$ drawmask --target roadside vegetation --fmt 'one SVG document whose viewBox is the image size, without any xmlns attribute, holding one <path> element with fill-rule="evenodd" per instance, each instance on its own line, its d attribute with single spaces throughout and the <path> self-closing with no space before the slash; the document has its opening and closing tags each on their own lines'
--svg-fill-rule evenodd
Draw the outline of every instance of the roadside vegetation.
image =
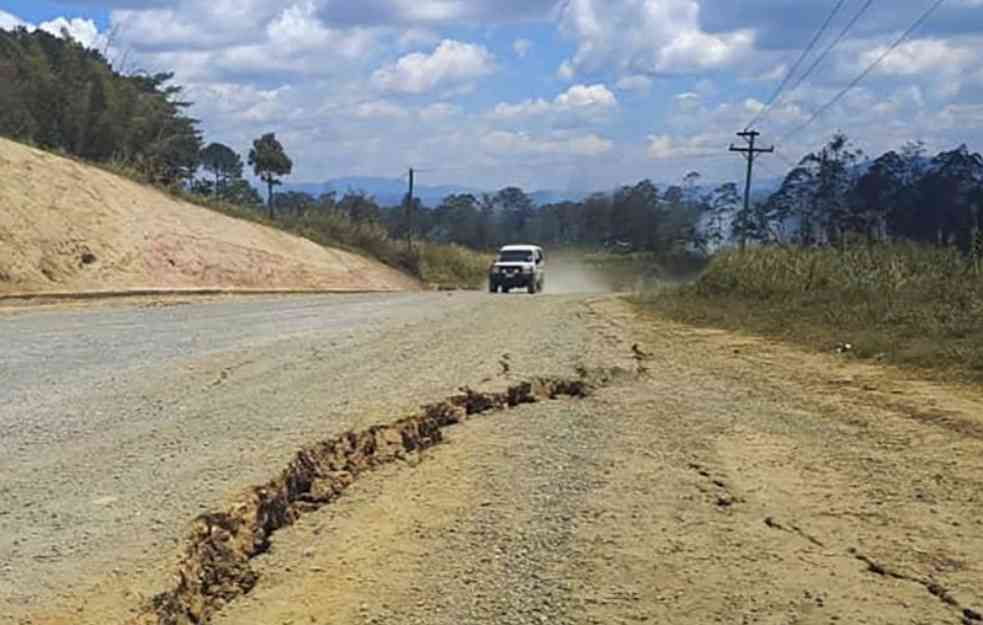
<svg viewBox="0 0 983 625">
<path fill-rule="evenodd" d="M 762 248 L 725 252 L 714 258 L 700 278 L 683 286 L 649 290 L 638 297 L 645 307 L 680 322 L 738 330 L 791 340 L 822 351 L 840 351 L 861 358 L 942 371 L 963 379 L 983 382 L 983 266 L 953 247 L 931 247 L 910 243 L 888 245 L 857 245 L 844 248 Z"/>
</svg>

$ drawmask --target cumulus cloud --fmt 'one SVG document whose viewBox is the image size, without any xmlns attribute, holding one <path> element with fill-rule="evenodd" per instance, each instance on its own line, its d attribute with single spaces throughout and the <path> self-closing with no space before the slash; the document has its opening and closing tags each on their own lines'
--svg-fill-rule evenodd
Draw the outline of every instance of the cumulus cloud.
<svg viewBox="0 0 983 625">
<path fill-rule="evenodd" d="M 66 34 L 74 40 L 88 48 L 98 48 L 106 45 L 106 37 L 100 33 L 94 21 L 90 19 L 77 18 L 69 19 L 62 17 L 43 22 L 37 25 L 31 24 L 10 13 L 0 10 L 0 30 L 12 30 L 19 27 L 23 27 L 31 31 L 38 29 L 55 36 L 60 37 Z"/>
<path fill-rule="evenodd" d="M 446 39 L 430 54 L 416 52 L 403 56 L 394 63 L 385 66 L 375 71 L 372 76 L 372 82 L 379 88 L 387 92 L 409 94 L 423 94 L 442 88 L 451 88 L 467 86 L 477 79 L 494 73 L 496 69 L 495 57 L 483 46 Z"/>
<path fill-rule="evenodd" d="M 503 131 L 489 131 L 480 138 L 481 145 L 487 152 L 506 155 L 513 154 L 523 155 L 538 154 L 572 155 L 590 157 L 602 155 L 610 151 L 613 147 L 613 142 L 594 133 L 578 136 L 534 137 L 526 133 Z"/>
<path fill-rule="evenodd" d="M 754 46 L 754 36 L 751 30 L 716 33 L 708 33 L 701 29 L 700 4 L 697 0 L 571 0 L 562 6 L 560 24 L 562 30 L 577 41 L 578 47 L 574 56 L 565 63 L 563 73 L 595 73 L 613 68 L 624 74 L 684 74 L 728 66 L 743 58 Z"/>
<path fill-rule="evenodd" d="M 617 108 L 618 102 L 614 94 L 603 84 L 595 85 L 575 85 L 559 95 L 552 101 L 547 101 L 543 99 L 528 99 L 522 102 L 512 104 L 508 103 L 499 103 L 490 114 L 491 117 L 505 120 L 543 115 L 551 113 L 573 113 L 587 117 L 600 117 L 605 115 L 613 109 Z"/>
<path fill-rule="evenodd" d="M 881 62 L 877 70 L 878 76 L 913 77 L 922 76 L 926 77 L 943 76 L 950 81 L 969 73 L 971 69 L 983 67 L 979 57 L 979 52 L 983 39 L 967 43 L 934 39 L 915 39 L 902 44 Z M 881 57 L 888 50 L 885 44 L 864 50 L 859 54 L 857 66 L 867 67 Z M 959 91 L 957 86 L 953 91 Z"/>
<path fill-rule="evenodd" d="M 0 30 L 12 30 L 18 27 L 27 26 L 28 24 L 19 18 L 0 9 Z"/>
</svg>

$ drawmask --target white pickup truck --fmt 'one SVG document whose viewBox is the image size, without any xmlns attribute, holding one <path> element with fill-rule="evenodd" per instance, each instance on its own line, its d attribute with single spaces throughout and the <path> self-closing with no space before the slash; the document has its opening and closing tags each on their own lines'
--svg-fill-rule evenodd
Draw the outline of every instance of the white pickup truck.
<svg viewBox="0 0 983 625">
<path fill-rule="evenodd" d="M 507 292 L 515 288 L 525 288 L 531 295 L 543 291 L 545 284 L 545 258 L 541 247 L 529 245 L 509 245 L 501 248 L 498 252 L 496 261 L 491 267 L 489 273 L 489 289 L 490 293 Z"/>
</svg>

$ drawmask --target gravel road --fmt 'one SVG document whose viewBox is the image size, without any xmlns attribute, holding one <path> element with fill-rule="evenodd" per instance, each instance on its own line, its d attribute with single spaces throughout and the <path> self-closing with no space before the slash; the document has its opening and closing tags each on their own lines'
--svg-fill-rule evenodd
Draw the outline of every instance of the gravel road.
<svg viewBox="0 0 983 625">
<path fill-rule="evenodd" d="M 602 623 L 876 625 L 983 622 L 983 400 L 977 390 L 920 381 L 916 375 L 722 332 L 694 329 L 643 315 L 618 298 L 575 295 L 498 297 L 481 294 L 430 294 L 377 297 L 239 300 L 168 308 L 93 310 L 14 315 L 2 319 L 4 345 L 15 345 L 16 366 L 4 370 L 4 384 L 20 398 L 3 407 L 4 454 L 0 457 L 0 620 L 35 625 L 122 624 L 152 593 L 170 587 L 177 545 L 195 513 L 222 509 L 232 494 L 272 477 L 301 445 L 353 428 L 392 421 L 422 402 L 443 398 L 462 385 L 493 387 L 539 375 L 571 376 L 578 369 L 642 367 L 642 375 L 620 375 L 585 399 L 561 399 L 482 416 L 449 428 L 444 444 L 361 477 L 342 498 L 274 534 L 271 550 L 254 561 L 258 585 L 215 616 L 214 625 L 365 623 L 447 625 L 463 623 L 560 624 Z M 74 364 L 49 374 L 52 343 L 66 346 Z M 17 372 L 32 367 L 50 378 Z"/>
<path fill-rule="evenodd" d="M 304 443 L 393 419 L 434 398 L 442 398 L 463 385 L 480 385 L 502 377 L 505 358 L 510 376 L 568 374 L 592 358 L 589 332 L 578 317 L 580 296 L 493 296 L 474 293 L 227 299 L 200 304 L 120 306 L 8 313 L 0 317 L 0 388 L 4 389 L 0 424 L 0 622 L 13 622 L 84 601 L 104 590 L 109 593 L 100 625 L 121 617 L 137 598 L 157 590 L 168 577 L 173 553 L 190 520 L 202 511 L 218 508 L 228 494 L 271 477 Z"/>
</svg>

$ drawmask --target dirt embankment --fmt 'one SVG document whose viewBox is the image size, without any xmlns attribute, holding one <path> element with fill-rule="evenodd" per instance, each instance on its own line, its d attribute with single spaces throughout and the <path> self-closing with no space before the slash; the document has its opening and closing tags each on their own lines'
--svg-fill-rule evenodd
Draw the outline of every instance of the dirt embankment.
<svg viewBox="0 0 983 625">
<path fill-rule="evenodd" d="M 210 210 L 176 200 L 156 190 L 94 168 L 0 138 L 0 286 L 0 295 L 15 293 L 150 289 L 323 289 L 384 290 L 416 288 L 416 281 L 378 262 L 340 250 L 329 249 L 269 227 L 235 219 Z"/>
</svg>

